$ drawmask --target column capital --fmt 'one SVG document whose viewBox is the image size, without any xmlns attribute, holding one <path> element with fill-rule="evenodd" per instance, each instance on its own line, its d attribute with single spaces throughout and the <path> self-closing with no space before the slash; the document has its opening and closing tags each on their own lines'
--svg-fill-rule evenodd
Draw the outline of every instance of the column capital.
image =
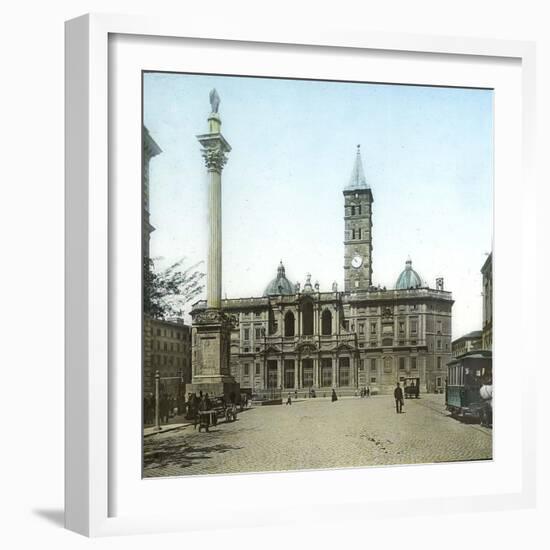
<svg viewBox="0 0 550 550">
<path fill-rule="evenodd" d="M 201 153 L 205 162 L 206 167 L 208 171 L 214 171 L 220 173 L 228 160 L 227 155 L 231 150 L 231 147 L 221 133 L 211 133 L 199 135 L 196 137 L 202 146 Z"/>
<path fill-rule="evenodd" d="M 205 162 L 206 167 L 208 171 L 213 171 L 221 173 L 223 168 L 228 160 L 225 152 L 220 148 L 215 149 L 202 149 L 201 153 Z"/>
</svg>

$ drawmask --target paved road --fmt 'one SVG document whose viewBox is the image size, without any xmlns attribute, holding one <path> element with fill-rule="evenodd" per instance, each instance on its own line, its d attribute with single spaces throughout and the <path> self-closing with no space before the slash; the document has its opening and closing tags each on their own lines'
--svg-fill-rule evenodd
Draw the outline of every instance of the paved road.
<svg viewBox="0 0 550 550">
<path fill-rule="evenodd" d="M 242 412 L 236 422 L 219 424 L 208 433 L 199 433 L 190 427 L 148 437 L 144 441 L 144 477 L 331 468 L 473 460 L 492 458 L 492 431 L 475 424 L 464 424 L 451 418 L 445 413 L 443 395 L 426 395 L 418 400 L 406 400 L 403 414 L 396 415 L 392 396 L 375 396 L 368 398 L 345 398 L 333 403 L 327 399 L 311 399 L 294 402 L 290 405 L 258 407 Z"/>
</svg>

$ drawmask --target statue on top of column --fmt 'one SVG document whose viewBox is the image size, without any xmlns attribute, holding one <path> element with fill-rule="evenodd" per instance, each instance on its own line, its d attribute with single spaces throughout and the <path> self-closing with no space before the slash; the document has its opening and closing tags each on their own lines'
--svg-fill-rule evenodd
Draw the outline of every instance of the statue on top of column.
<svg viewBox="0 0 550 550">
<path fill-rule="evenodd" d="M 210 92 L 209 96 L 212 112 L 217 114 L 218 112 L 220 102 L 220 98 L 218 93 L 216 89 L 214 87 Z"/>
</svg>

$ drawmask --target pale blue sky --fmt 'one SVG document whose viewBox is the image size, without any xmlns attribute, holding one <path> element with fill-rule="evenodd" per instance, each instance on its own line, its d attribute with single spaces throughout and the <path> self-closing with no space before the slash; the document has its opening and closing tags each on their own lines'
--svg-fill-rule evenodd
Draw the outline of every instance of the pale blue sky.
<svg viewBox="0 0 550 550">
<path fill-rule="evenodd" d="M 233 148 L 223 174 L 223 295 L 229 297 L 260 296 L 282 258 L 290 281 L 304 281 L 308 271 L 324 291 L 336 280 L 343 290 L 343 189 L 351 175 L 357 143 L 361 148 L 366 177 L 373 193 L 373 283 L 392 288 L 409 254 L 418 273 L 434 288 L 436 277 L 444 276 L 446 289 L 453 292 L 453 338 L 481 327 L 481 276 L 479 270 L 491 248 L 492 232 L 493 140 L 493 91 L 482 90 L 176 74 L 148 73 L 144 75 L 144 122 L 163 152 L 150 163 L 151 222 L 156 228 L 151 240 L 151 255 L 171 262 L 185 255 L 190 263 L 206 259 L 206 174 L 196 135 L 207 131 L 210 89 L 216 87 L 221 98 L 222 132 Z"/>
</svg>

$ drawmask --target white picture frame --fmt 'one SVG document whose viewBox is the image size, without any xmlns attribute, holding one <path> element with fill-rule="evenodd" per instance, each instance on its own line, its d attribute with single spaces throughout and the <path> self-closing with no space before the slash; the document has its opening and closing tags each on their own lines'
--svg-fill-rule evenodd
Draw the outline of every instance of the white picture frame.
<svg viewBox="0 0 550 550">
<path fill-rule="evenodd" d="M 108 182 L 117 175 L 108 156 L 113 114 L 109 109 L 114 66 L 109 61 L 109 37 L 130 37 L 135 43 L 150 37 L 207 40 L 219 47 L 236 43 L 271 49 L 284 48 L 286 55 L 304 51 L 373 52 L 398 55 L 404 63 L 408 56 L 423 55 L 443 65 L 462 59 L 493 65 L 513 63 L 521 85 L 515 107 L 522 114 L 515 141 L 504 144 L 498 117 L 495 130 L 496 142 L 513 149 L 521 182 L 520 231 L 516 235 L 501 233 L 516 244 L 522 263 L 534 260 L 534 217 L 536 192 L 532 178 L 535 107 L 535 46 L 528 42 L 363 32 L 354 33 L 339 29 L 266 30 L 257 28 L 246 30 L 225 29 L 219 22 L 207 21 L 190 25 L 162 18 L 104 15 L 88 15 L 66 22 L 66 452 L 66 528 L 88 536 L 98 536 L 209 528 L 211 522 L 188 514 L 173 515 L 152 513 L 146 508 L 120 509 L 112 491 L 130 491 L 129 485 L 120 483 L 116 452 L 122 453 L 130 438 L 139 441 L 139 433 L 123 434 L 113 419 L 120 401 L 120 385 L 115 385 L 112 371 L 116 362 L 111 327 L 113 303 L 120 298 L 111 292 L 114 262 L 111 250 L 119 213 Z M 506 486 L 502 471 L 495 475 L 494 484 L 502 477 L 502 490 L 470 492 L 468 488 L 446 497 L 427 490 L 398 499 L 369 498 L 363 494 L 349 495 L 340 489 L 360 479 L 374 488 L 372 475 L 398 477 L 404 468 L 328 472 L 281 474 L 262 474 L 262 483 L 278 486 L 284 498 L 258 499 L 229 518 L 220 517 L 217 526 L 277 524 L 295 521 L 295 510 L 284 505 L 285 487 L 298 484 L 312 495 L 300 504 L 310 506 L 300 519 L 321 522 L 326 516 L 359 520 L 366 512 L 371 517 L 467 510 L 510 509 L 533 506 L 535 498 L 535 431 L 528 419 L 534 417 L 535 398 L 524 399 L 527 387 L 534 387 L 535 347 L 522 343 L 519 349 L 524 365 L 518 399 L 521 413 L 516 434 L 521 437 L 514 464 L 508 467 L 515 486 Z M 499 281 L 499 268 L 507 258 L 503 247 L 500 261 L 497 237 L 495 259 L 495 356 L 499 361 L 498 341 L 506 341 L 509 333 L 504 308 L 499 308 L 499 294 L 507 291 Z M 230 490 L 236 476 L 188 479 L 188 489 L 200 492 L 202 487 L 222 486 Z M 152 486 L 169 492 L 180 480 L 146 481 L 148 493 L 128 493 L 127 500 L 159 498 Z M 330 487 L 332 506 L 328 509 L 317 494 L 312 480 L 319 481 L 321 475 Z M 526 306 L 518 323 L 527 324 L 535 289 L 521 287 L 519 291 Z M 415 467 L 419 476 L 428 467 L 433 478 L 443 483 L 451 470 L 444 465 Z M 505 215 L 515 202 L 510 196 L 507 203 L 496 201 L 497 227 L 501 210 Z M 490 467 L 495 469 L 507 458 L 497 453 Z M 498 395 L 495 401 L 500 418 L 507 419 L 505 403 L 498 411 Z M 524 272 L 518 274 L 520 286 L 527 276 Z M 254 476 L 238 476 L 243 484 Z M 135 159 L 137 172 L 141 170 L 139 157 Z M 460 85 L 460 77 L 450 84 Z"/>
</svg>

